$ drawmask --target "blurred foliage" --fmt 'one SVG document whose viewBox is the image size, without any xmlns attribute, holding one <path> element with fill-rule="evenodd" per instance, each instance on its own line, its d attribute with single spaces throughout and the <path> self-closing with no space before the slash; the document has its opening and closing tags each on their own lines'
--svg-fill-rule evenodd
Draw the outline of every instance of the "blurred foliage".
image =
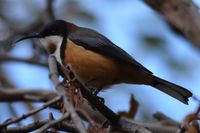
<svg viewBox="0 0 200 133">
<path fill-rule="evenodd" d="M 161 50 L 165 50 L 166 49 L 165 40 L 165 39 L 161 37 L 155 36 L 142 35 L 141 38 L 142 42 L 143 40 L 143 44 L 144 44 L 150 49 Z"/>
<path fill-rule="evenodd" d="M 88 22 L 95 22 L 96 20 L 96 19 L 95 15 L 91 12 L 89 12 L 82 7 L 81 6 L 79 2 L 77 1 L 71 0 L 67 0 L 69 1 L 64 1 L 64 2 L 61 6 L 61 7 L 59 8 L 64 9 L 59 12 L 65 17 L 69 19 L 73 19 L 84 20 Z"/>
<path fill-rule="evenodd" d="M 144 45 L 145 49 L 147 49 L 156 52 L 159 58 L 162 57 L 162 61 L 174 72 L 183 73 L 191 73 L 191 68 L 189 64 L 184 64 L 182 60 L 175 58 L 177 57 L 172 56 L 171 51 L 172 50 L 168 49 L 166 40 L 163 37 L 157 36 L 143 35 L 140 37 Z"/>
<path fill-rule="evenodd" d="M 191 74 L 193 69 L 192 70 L 190 64 L 184 63 L 183 64 L 182 60 L 174 59 L 176 58 L 171 58 L 171 55 L 170 58 L 168 58 L 165 60 L 167 65 L 172 68 L 173 68 L 172 71 L 177 73 L 177 72 L 182 73 L 186 74 L 184 73 Z"/>
</svg>

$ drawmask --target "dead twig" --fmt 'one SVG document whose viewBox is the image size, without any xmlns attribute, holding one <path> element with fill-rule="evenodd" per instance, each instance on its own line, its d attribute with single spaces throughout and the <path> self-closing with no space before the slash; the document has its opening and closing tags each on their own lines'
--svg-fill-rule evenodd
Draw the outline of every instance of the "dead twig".
<svg viewBox="0 0 200 133">
<path fill-rule="evenodd" d="M 199 124 L 198 126 L 197 120 L 200 120 L 199 118 L 200 108 L 199 106 L 197 110 L 195 113 L 191 113 L 186 116 L 183 121 L 180 128 L 176 133 L 180 133 L 184 132 L 189 133 L 199 133 L 200 129 L 199 128 Z"/>
<path fill-rule="evenodd" d="M 9 133 L 18 133 L 16 132 L 24 133 L 31 132 L 36 130 L 49 123 L 49 120 L 38 120 L 40 121 L 36 121 L 30 124 L 22 126 L 12 127 L 5 129 L 4 132 Z M 53 125 L 56 126 L 59 131 L 62 131 L 74 133 L 78 133 L 78 131 L 75 126 L 76 125 L 68 124 L 67 124 L 63 122 L 57 124 L 59 124 L 59 126 L 57 125 Z"/>
<path fill-rule="evenodd" d="M 61 123 L 71 115 L 67 112 L 67 113 L 64 114 L 60 119 L 56 120 L 52 120 L 47 123 L 40 128 L 35 132 L 40 133 L 44 133 L 46 131 L 48 131 L 46 130 L 50 128 L 51 127 L 55 127 L 53 126 L 57 125 Z"/>
<path fill-rule="evenodd" d="M 47 15 L 50 20 L 55 20 L 55 14 L 54 16 L 53 6 L 54 0 L 47 0 L 46 3 L 47 3 L 46 10 Z"/>
<path fill-rule="evenodd" d="M 86 133 L 86 131 L 80 118 L 76 112 L 73 106 L 71 100 L 70 102 L 70 98 L 69 98 L 64 86 L 63 85 L 59 80 L 59 76 L 57 64 L 56 59 L 53 55 L 50 55 L 48 59 L 50 75 L 50 78 L 55 86 L 58 93 L 58 95 L 62 96 L 63 98 L 64 106 L 67 112 L 68 111 L 70 115 L 70 116 L 77 127 L 78 131 L 81 133 Z"/>
<path fill-rule="evenodd" d="M 180 123 L 172 119 L 164 114 L 160 112 L 156 112 L 153 116 L 155 118 L 163 125 L 172 126 L 179 127 L 180 125 Z"/>
<path fill-rule="evenodd" d="M 194 45 L 195 46 L 200 49 L 200 40 L 199 36 L 200 32 L 200 15 L 198 7 L 196 6 L 192 0 L 166 0 L 168 1 L 162 0 L 144 0 L 144 2 L 163 15 L 165 15 L 164 16 L 168 22 L 184 33 L 184 34 Z"/>
<path fill-rule="evenodd" d="M 37 65 L 45 67 L 49 66 L 46 64 L 48 63 L 44 63 L 37 60 L 35 60 L 32 58 L 27 59 L 16 57 L 11 56 L 7 54 L 1 53 L 0 54 L 0 62 L 10 62 L 8 61 L 16 62 L 29 63 L 27 64 Z"/>
<path fill-rule="evenodd" d="M 134 132 L 143 133 L 150 133 L 152 132 L 146 129 L 146 128 L 132 123 L 123 118 L 122 118 L 117 115 L 100 101 L 96 96 L 92 94 L 90 90 L 84 86 L 76 79 L 74 74 L 70 67 L 71 66 L 66 67 L 66 68 L 62 66 L 62 71 L 65 76 L 69 82 L 70 83 L 72 83 L 76 88 L 80 89 L 82 94 L 84 98 L 88 100 L 89 103 L 97 109 L 100 113 L 106 117 L 112 126 L 114 130 L 117 130 L 127 132 L 136 133 Z"/>
<path fill-rule="evenodd" d="M 39 89 L 18 89 L 4 88 L 0 88 L 0 102 L 15 102 L 19 101 L 28 102 L 45 102 L 49 101 L 53 99 L 57 96 L 56 92 L 50 91 Z"/>
<path fill-rule="evenodd" d="M 61 99 L 61 96 L 57 96 L 57 97 L 49 101 L 42 106 L 35 109 L 31 111 L 26 114 L 23 114 L 21 117 L 10 119 L 1 124 L 0 125 L 0 130 L 1 130 L 9 125 L 16 123 L 24 119 L 26 119 L 26 118 L 31 116 L 48 107 L 52 104 L 56 103 L 57 102 Z"/>
</svg>

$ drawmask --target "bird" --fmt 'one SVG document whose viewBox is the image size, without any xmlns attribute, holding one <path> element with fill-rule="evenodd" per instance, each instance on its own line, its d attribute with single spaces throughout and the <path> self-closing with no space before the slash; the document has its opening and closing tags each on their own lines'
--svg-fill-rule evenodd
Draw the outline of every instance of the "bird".
<svg viewBox="0 0 200 133">
<path fill-rule="evenodd" d="M 34 38 L 39 39 L 42 45 L 46 50 L 48 54 L 54 55 L 59 65 L 65 66 L 70 65 L 77 79 L 88 88 L 93 88 L 98 91 L 104 90 L 105 89 L 112 85 L 123 83 L 131 84 L 146 85 L 150 86 L 159 90 L 169 95 L 185 104 L 188 104 L 189 97 L 193 94 L 187 89 L 163 79 L 156 76 L 149 70 L 137 61 L 125 51 L 121 48 L 116 45 L 110 40 L 103 35 L 94 30 L 87 28 L 78 26 L 72 23 L 68 22 L 64 20 L 54 20 L 47 23 L 42 29 L 39 33 L 37 33 L 25 36 L 17 40 L 15 43 L 17 43 L 23 40 L 28 39 Z"/>
</svg>

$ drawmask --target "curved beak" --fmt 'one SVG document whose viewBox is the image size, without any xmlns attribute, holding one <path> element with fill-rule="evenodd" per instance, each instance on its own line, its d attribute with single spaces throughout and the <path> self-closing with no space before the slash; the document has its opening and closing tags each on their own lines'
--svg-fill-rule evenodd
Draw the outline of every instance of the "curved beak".
<svg viewBox="0 0 200 133">
<path fill-rule="evenodd" d="M 23 40 L 33 38 L 39 38 L 43 37 L 39 34 L 34 34 L 36 35 L 29 35 L 21 38 L 14 42 L 17 43 Z"/>
</svg>

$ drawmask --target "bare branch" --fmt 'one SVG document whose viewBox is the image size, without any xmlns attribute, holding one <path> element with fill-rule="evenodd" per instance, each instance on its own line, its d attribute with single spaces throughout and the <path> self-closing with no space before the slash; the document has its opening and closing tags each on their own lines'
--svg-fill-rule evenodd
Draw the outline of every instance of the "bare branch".
<svg viewBox="0 0 200 133">
<path fill-rule="evenodd" d="M 6 62 L 10 61 L 17 62 L 21 62 L 30 64 L 37 65 L 45 67 L 49 66 L 46 64 L 48 63 L 44 63 L 37 60 L 31 59 L 33 58 L 27 59 L 25 59 L 11 56 L 7 54 L 1 53 L 0 54 L 0 62 Z"/>
<path fill-rule="evenodd" d="M 71 117 L 73 121 L 77 127 L 78 131 L 81 133 L 86 133 L 86 131 L 82 123 L 80 118 L 77 114 L 73 106 L 69 97 L 68 96 L 67 91 L 66 91 L 64 86 L 62 84 L 58 79 L 59 79 L 59 75 L 57 67 L 57 63 L 55 57 L 52 55 L 50 55 L 48 61 L 49 65 L 50 77 L 53 83 L 54 84 L 59 95 L 63 97 L 63 100 L 65 108 L 70 114 Z"/>
<path fill-rule="evenodd" d="M 18 101 L 29 102 L 46 102 L 51 100 L 57 96 L 57 94 L 56 93 L 52 91 L 48 91 L 40 89 L 32 90 L 34 89 L 27 89 L 21 90 L 23 89 L 15 89 L 3 88 L 5 89 L 0 88 L 0 102 L 14 102 Z"/>
<path fill-rule="evenodd" d="M 40 121 L 36 121 L 33 123 L 23 126 L 12 127 L 5 129 L 5 132 L 8 133 L 18 133 L 16 132 L 24 133 L 31 132 L 40 128 L 46 124 L 50 123 L 49 122 L 49 120 L 42 120 Z M 78 131 L 75 126 L 76 125 L 69 124 L 63 123 L 65 122 L 61 122 L 56 124 L 59 124 L 59 126 L 57 125 L 53 125 L 60 131 L 62 131 L 74 133 L 78 133 Z"/>
<path fill-rule="evenodd" d="M 172 119 L 160 112 L 158 112 L 153 115 L 155 119 L 156 118 L 162 125 L 174 126 L 177 127 L 181 126 L 179 125 L 181 124 L 176 121 Z"/>
<path fill-rule="evenodd" d="M 144 127 L 151 131 L 151 132 L 156 133 L 175 133 L 179 128 L 180 127 L 169 126 L 163 125 L 159 122 L 144 122 L 134 121 L 124 118 L 122 118 L 126 120 L 125 121 L 123 120 L 121 121 L 122 125 L 127 126 L 124 128 L 133 128 L 132 124 L 133 125 L 137 125 L 139 127 Z M 126 122 L 128 121 L 128 123 L 124 125 L 123 123 Z"/>
<path fill-rule="evenodd" d="M 92 94 L 90 90 L 84 86 L 75 78 L 76 79 L 70 79 L 74 77 L 76 77 L 75 76 L 70 67 L 62 67 L 61 65 L 62 71 L 69 82 L 70 83 L 74 83 L 75 87 L 80 89 L 82 93 L 84 98 L 88 100 L 88 102 L 96 108 L 100 113 L 106 117 L 112 126 L 115 130 L 119 130 L 121 131 L 135 133 L 135 132 L 142 133 L 151 133 L 151 131 L 147 130 L 145 127 L 141 126 L 138 125 L 130 122 L 125 119 L 120 117 L 117 115 L 100 101 L 96 96 Z"/>
<path fill-rule="evenodd" d="M 33 123 L 29 124 L 25 126 L 21 126 L 6 128 L 2 131 L 4 132 L 9 133 L 18 133 L 16 132 L 25 133 L 30 132 L 35 130 L 39 128 L 45 124 L 48 123 L 48 120 L 44 120 L 42 121 L 37 121 Z"/>
<path fill-rule="evenodd" d="M 61 98 L 61 96 L 57 96 L 57 97 L 49 101 L 42 106 L 35 109 L 31 111 L 26 114 L 22 115 L 21 117 L 10 119 L 2 124 L 0 125 L 0 129 L 5 128 L 5 127 L 14 123 L 16 123 L 24 119 L 25 119 L 30 116 L 33 115 L 42 110 L 59 101 Z"/>
<path fill-rule="evenodd" d="M 195 5 L 192 0 L 158 0 L 143 0 L 154 9 L 164 15 L 167 20 L 173 25 L 185 34 L 186 37 L 192 42 L 193 42 L 196 47 L 200 49 L 200 40 L 199 36 L 200 32 L 200 16 L 198 7 L 196 6 Z"/>
<path fill-rule="evenodd" d="M 59 124 L 60 123 L 61 123 L 71 115 L 69 113 L 65 113 L 64 116 L 63 115 L 60 119 L 56 120 L 52 120 L 47 123 L 39 129 L 38 128 L 37 133 L 43 133 L 44 132 L 51 127 L 52 127 Z"/>
<path fill-rule="evenodd" d="M 47 15 L 50 20 L 55 20 L 55 14 L 54 16 L 53 6 L 54 0 L 46 0 L 47 3 L 46 10 Z"/>
<path fill-rule="evenodd" d="M 122 117 L 117 116 L 114 112 L 104 105 L 97 97 L 92 94 L 90 90 L 81 84 L 77 79 L 73 79 L 73 82 L 69 75 L 71 75 L 71 77 L 76 77 L 73 74 L 72 70 L 67 70 L 71 68 L 69 67 L 62 67 L 63 71 L 62 71 L 65 75 L 70 83 L 74 83 L 76 87 L 80 89 L 82 93 L 84 98 L 88 100 L 88 102 L 92 105 L 103 115 L 111 122 L 111 124 L 115 129 L 120 131 L 131 132 L 136 133 L 134 132 L 145 133 L 150 133 L 151 131 L 156 133 L 160 133 L 160 132 L 164 133 L 168 133 L 175 132 L 178 130 L 178 126 L 172 125 L 174 126 L 166 125 L 165 125 L 161 122 L 154 122 L 148 123 L 133 121 L 126 119 Z M 164 120 L 164 115 L 162 117 Z M 167 119 L 166 115 L 165 118 Z M 177 122 L 176 124 L 178 125 Z"/>
</svg>

